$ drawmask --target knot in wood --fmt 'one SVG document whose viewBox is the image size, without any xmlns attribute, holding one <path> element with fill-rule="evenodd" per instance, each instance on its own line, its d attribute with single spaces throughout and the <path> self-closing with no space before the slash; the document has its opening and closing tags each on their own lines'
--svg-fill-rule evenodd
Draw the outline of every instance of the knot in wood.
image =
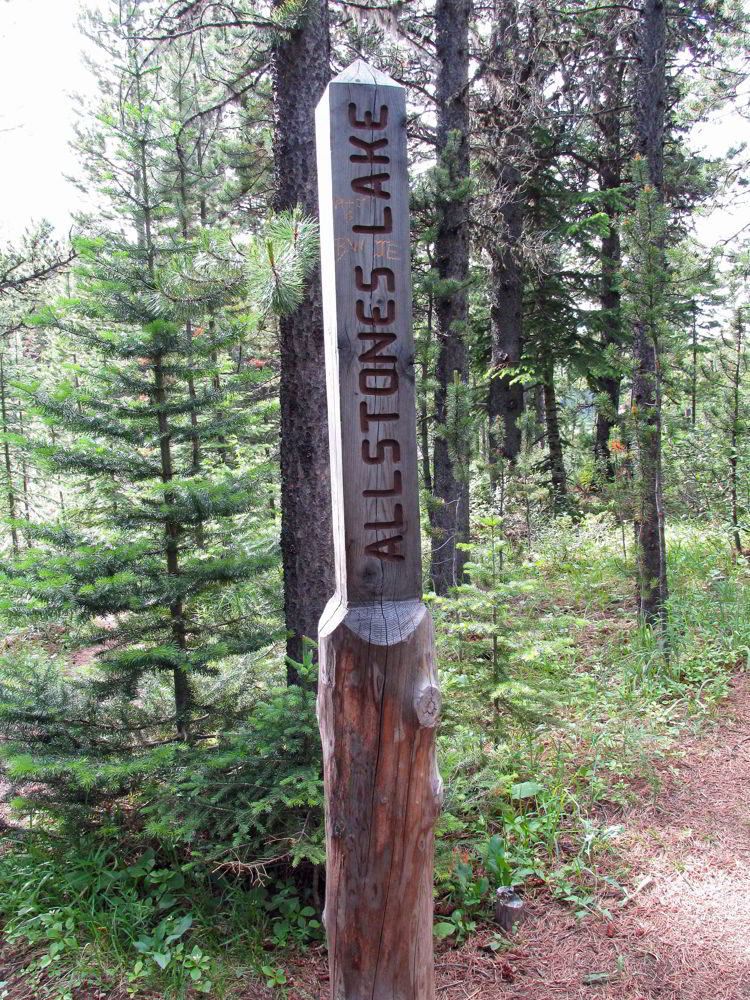
<svg viewBox="0 0 750 1000">
<path fill-rule="evenodd" d="M 417 718 L 421 726 L 428 728 L 433 728 L 438 722 L 441 706 L 441 697 L 439 689 L 435 686 L 429 685 L 419 691 L 416 699 L 415 706 Z"/>
</svg>

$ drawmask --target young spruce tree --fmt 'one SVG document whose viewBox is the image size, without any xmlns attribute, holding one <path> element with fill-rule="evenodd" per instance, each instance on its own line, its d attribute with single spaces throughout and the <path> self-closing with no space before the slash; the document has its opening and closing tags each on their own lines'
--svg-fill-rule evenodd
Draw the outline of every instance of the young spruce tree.
<svg viewBox="0 0 750 1000">
<path fill-rule="evenodd" d="M 43 319 L 75 342 L 78 362 L 75 381 L 64 380 L 53 391 L 31 390 L 36 406 L 59 433 L 56 444 L 38 448 L 51 469 L 76 478 L 80 500 L 74 517 L 59 526 L 29 525 L 42 545 L 12 571 L 19 598 L 47 612 L 71 613 L 93 624 L 81 641 L 106 644 L 95 686 L 102 697 L 137 698 L 143 680 L 152 673 L 171 678 L 174 724 L 180 741 L 198 738 L 196 716 L 211 718 L 211 706 L 203 702 L 199 677 L 216 671 L 221 660 L 260 648 L 274 637 L 267 621 L 246 616 L 234 621 L 214 614 L 211 605 L 219 588 L 238 585 L 278 563 L 274 527 L 252 516 L 266 495 L 270 459 L 252 448 L 242 464 L 222 462 L 219 444 L 247 429 L 254 389 L 262 374 L 237 372 L 219 360 L 244 331 L 248 312 L 236 321 L 236 304 L 253 295 L 275 308 L 295 305 L 310 258 L 313 231 L 295 215 L 270 222 L 262 240 L 239 251 L 229 234 L 200 228 L 204 187 L 197 182 L 198 158 L 185 156 L 186 130 L 174 126 L 180 116 L 194 116 L 198 94 L 186 95 L 191 75 L 181 72 L 179 89 L 163 63 L 168 54 L 136 42 L 139 3 L 131 3 L 125 20 L 100 21 L 99 35 L 111 60 L 111 78 L 102 84 L 104 100 L 90 129 L 80 129 L 78 145 L 89 180 L 99 189 L 105 208 L 77 244 L 76 293 Z M 268 436 L 256 419 L 252 434 Z"/>
</svg>

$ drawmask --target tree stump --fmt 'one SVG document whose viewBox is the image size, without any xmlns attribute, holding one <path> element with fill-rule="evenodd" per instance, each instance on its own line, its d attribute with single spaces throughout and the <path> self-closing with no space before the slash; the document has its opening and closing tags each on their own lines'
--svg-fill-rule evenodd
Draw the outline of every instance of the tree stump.
<svg viewBox="0 0 750 1000">
<path fill-rule="evenodd" d="M 501 886 L 496 892 L 494 915 L 495 921 L 502 929 L 508 933 L 512 932 L 514 926 L 521 923 L 527 916 L 523 900 L 515 892 L 511 886 Z"/>
</svg>

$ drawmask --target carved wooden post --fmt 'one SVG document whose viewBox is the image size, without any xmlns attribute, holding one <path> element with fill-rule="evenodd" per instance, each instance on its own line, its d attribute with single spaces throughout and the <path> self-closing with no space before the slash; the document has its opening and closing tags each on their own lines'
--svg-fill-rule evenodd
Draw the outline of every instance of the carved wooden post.
<svg viewBox="0 0 750 1000">
<path fill-rule="evenodd" d="M 325 919 L 328 941 L 332 1000 L 432 1000 L 434 993 L 432 924 L 433 830 L 440 806 L 441 786 L 435 759 L 435 730 L 440 708 L 432 621 L 421 599 L 421 564 L 416 445 L 404 88 L 359 60 L 332 81 L 316 111 L 334 536 L 337 590 L 321 617 L 318 716 L 322 738 L 326 795 L 327 878 Z"/>
</svg>

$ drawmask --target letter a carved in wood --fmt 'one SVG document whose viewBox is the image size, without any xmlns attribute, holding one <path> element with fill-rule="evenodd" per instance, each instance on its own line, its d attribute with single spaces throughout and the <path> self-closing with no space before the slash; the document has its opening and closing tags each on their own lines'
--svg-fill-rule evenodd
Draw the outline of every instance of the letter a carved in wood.
<svg viewBox="0 0 750 1000">
<path fill-rule="evenodd" d="M 360 60 L 332 81 L 316 111 L 322 266 L 337 591 L 321 617 L 318 710 L 324 757 L 327 863 L 325 922 L 328 938 L 331 1000 L 434 1000 L 432 916 L 434 825 L 440 808 L 441 784 L 435 760 L 435 733 L 440 707 L 432 621 L 421 599 L 421 569 L 409 249 L 408 191 L 404 88 Z"/>
</svg>

